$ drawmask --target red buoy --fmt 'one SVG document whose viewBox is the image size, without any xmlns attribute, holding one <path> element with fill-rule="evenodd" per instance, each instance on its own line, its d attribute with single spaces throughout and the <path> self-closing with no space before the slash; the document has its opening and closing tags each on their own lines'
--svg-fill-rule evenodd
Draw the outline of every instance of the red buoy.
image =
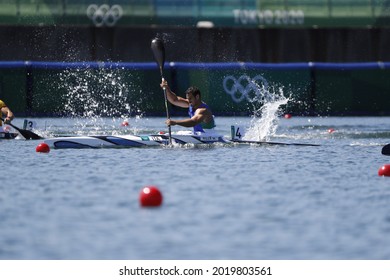
<svg viewBox="0 0 390 280">
<path fill-rule="evenodd" d="M 290 119 L 292 116 L 292 115 L 288 113 L 284 115 L 285 120 L 286 119 Z"/>
<path fill-rule="evenodd" d="M 336 129 L 330 128 L 328 129 L 328 133 L 330 133 L 330 134 L 336 131 L 334 130 Z"/>
<path fill-rule="evenodd" d="M 122 126 L 129 126 L 129 125 L 128 121 L 123 121 L 121 125 Z"/>
<path fill-rule="evenodd" d="M 50 151 L 50 150 L 49 146 L 45 143 L 40 143 L 36 148 L 36 152 L 45 153 L 49 153 Z"/>
<path fill-rule="evenodd" d="M 378 171 L 378 175 L 381 176 L 390 176 L 390 164 L 385 164 L 387 165 L 383 165 Z"/>
<path fill-rule="evenodd" d="M 156 207 L 161 205 L 162 203 L 163 197 L 160 191 L 157 187 L 153 186 L 147 186 L 142 189 L 139 197 L 140 205 L 144 207 Z"/>
</svg>

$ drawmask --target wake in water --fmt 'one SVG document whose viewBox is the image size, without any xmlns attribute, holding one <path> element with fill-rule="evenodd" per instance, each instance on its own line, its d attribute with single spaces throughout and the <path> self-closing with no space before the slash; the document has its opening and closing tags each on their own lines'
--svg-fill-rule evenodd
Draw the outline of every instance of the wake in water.
<svg viewBox="0 0 390 280">
<path fill-rule="evenodd" d="M 279 116 L 281 113 L 281 106 L 285 105 L 289 102 L 289 98 L 285 97 L 283 87 L 271 86 L 264 87 L 256 84 L 258 89 L 258 93 L 256 94 L 256 98 L 252 100 L 252 103 L 254 110 L 250 124 L 249 128 L 247 129 L 243 139 L 247 140 L 260 141 L 269 141 L 271 137 L 275 135 L 277 128 L 279 124 Z"/>
</svg>

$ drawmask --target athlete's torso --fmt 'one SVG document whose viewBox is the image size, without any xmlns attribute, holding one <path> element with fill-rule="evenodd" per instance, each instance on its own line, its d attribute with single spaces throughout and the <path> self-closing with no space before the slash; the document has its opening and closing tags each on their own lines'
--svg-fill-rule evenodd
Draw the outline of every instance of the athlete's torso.
<svg viewBox="0 0 390 280">
<path fill-rule="evenodd" d="M 211 116 L 211 121 L 206 123 L 204 122 L 202 122 L 198 124 L 193 127 L 194 132 L 205 132 L 204 129 L 211 129 L 215 127 L 216 126 L 215 123 L 214 118 L 215 117 Z M 194 109 L 190 104 L 189 108 L 188 113 L 189 111 L 189 116 L 192 118 L 195 114 L 196 110 L 200 108 L 204 108 L 208 110 L 210 110 L 209 106 L 206 104 L 202 102 L 200 106 L 196 109 Z"/>
</svg>

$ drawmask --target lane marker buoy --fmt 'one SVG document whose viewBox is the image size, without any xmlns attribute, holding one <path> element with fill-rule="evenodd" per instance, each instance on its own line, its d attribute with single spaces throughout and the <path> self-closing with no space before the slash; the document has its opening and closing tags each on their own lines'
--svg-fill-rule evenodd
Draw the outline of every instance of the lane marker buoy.
<svg viewBox="0 0 390 280">
<path fill-rule="evenodd" d="M 142 189 L 140 193 L 139 200 L 141 206 L 146 207 L 157 207 L 161 205 L 162 203 L 163 197 L 159 189 L 155 186 L 147 186 Z"/>
<path fill-rule="evenodd" d="M 378 175 L 381 176 L 390 176 L 390 164 L 386 164 L 382 166 L 378 171 Z"/>
<path fill-rule="evenodd" d="M 284 115 L 285 120 L 286 119 L 290 119 L 292 116 L 292 115 L 288 113 Z"/>
<path fill-rule="evenodd" d="M 49 153 L 50 151 L 50 147 L 45 143 L 40 143 L 36 148 L 36 152 L 43 153 Z"/>
</svg>

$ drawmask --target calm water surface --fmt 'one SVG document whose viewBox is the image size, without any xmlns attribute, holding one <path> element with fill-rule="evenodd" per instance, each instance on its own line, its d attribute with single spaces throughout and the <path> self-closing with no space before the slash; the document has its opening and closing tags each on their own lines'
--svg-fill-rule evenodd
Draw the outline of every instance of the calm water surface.
<svg viewBox="0 0 390 280">
<path fill-rule="evenodd" d="M 7 140 L 0 141 L 3 156 L 0 190 L 0 259 L 390 259 L 390 178 L 377 176 L 378 169 L 384 164 L 390 163 L 390 157 L 381 155 L 381 147 L 390 141 L 390 118 L 294 118 L 281 120 L 275 135 L 269 140 L 276 141 L 320 144 L 320 147 L 227 145 L 196 147 L 60 150 L 53 150 L 48 154 L 35 153 L 35 148 L 41 141 Z M 163 127 L 163 118 L 131 119 L 129 128 L 120 127 L 121 120 L 104 119 L 93 122 L 69 119 L 37 119 L 37 133 L 46 137 L 59 134 L 93 134 L 156 133 Z M 152 209 L 139 207 L 138 197 L 141 187 L 155 184 L 163 192 L 164 200 L 162 207 Z M 251 118 L 217 118 L 220 133 L 229 136 L 231 124 L 244 126 L 249 124 Z M 22 128 L 22 120 L 15 120 L 14 124 Z"/>
</svg>

